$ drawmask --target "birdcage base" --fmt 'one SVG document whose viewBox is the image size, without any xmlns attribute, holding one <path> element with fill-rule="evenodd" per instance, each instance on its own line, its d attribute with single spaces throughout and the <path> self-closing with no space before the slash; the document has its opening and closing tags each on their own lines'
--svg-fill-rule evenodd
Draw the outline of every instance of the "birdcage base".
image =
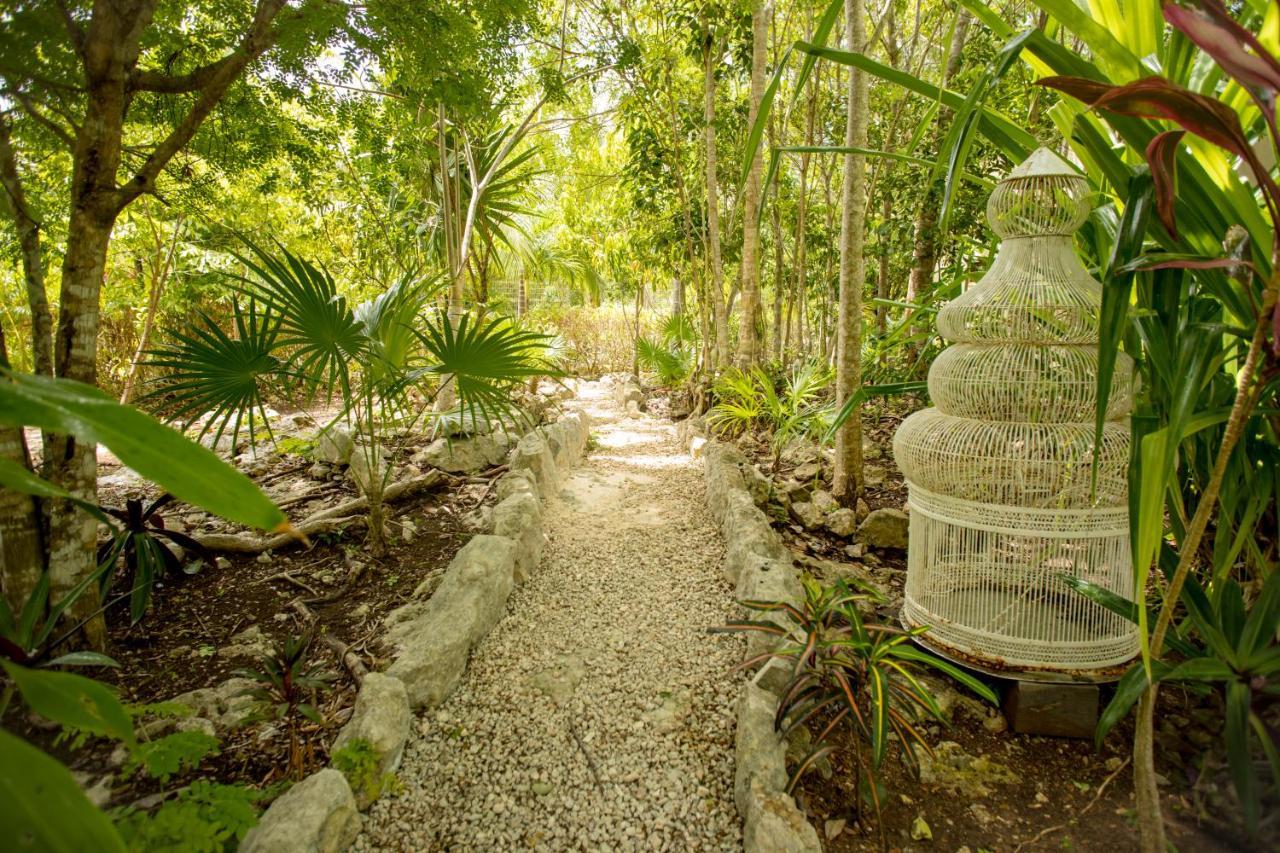
<svg viewBox="0 0 1280 853">
<path fill-rule="evenodd" d="M 993 645 L 991 635 L 951 624 L 919 607 L 911 598 L 906 597 L 899 621 L 909 630 L 925 627 L 926 631 L 915 638 L 919 645 L 949 661 L 990 677 L 1042 683 L 1064 683 L 1093 684 L 1114 682 L 1122 676 L 1138 652 L 1130 637 L 1118 638 L 1109 661 L 1074 665 L 1061 661 L 1074 656 L 1060 643 L 1034 643 L 1020 638 L 1004 655 L 986 650 Z M 1085 659 L 1097 659 L 1099 647 L 1095 642 L 1083 649 Z M 1043 662 L 1050 657 L 1060 661 L 1050 665 Z M 980 634 L 980 637 L 967 637 L 966 634 Z"/>
</svg>

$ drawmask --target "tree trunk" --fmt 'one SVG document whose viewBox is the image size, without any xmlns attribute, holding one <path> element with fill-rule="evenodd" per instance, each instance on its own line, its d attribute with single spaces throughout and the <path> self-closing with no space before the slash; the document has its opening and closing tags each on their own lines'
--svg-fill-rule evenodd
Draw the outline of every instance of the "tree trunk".
<svg viewBox="0 0 1280 853">
<path fill-rule="evenodd" d="M 889 251 L 889 233 L 887 225 L 891 214 L 891 200 L 887 187 L 882 197 L 881 226 L 878 242 L 878 269 L 876 295 L 879 300 L 875 308 L 875 317 L 877 333 L 881 337 L 885 336 L 887 325 L 887 310 L 883 301 L 889 299 L 890 258 Z"/>
<path fill-rule="evenodd" d="M 716 79 L 715 68 L 719 44 L 710 33 L 704 20 L 704 36 L 706 43 L 704 58 L 704 129 L 706 172 L 707 226 L 710 261 L 710 274 L 707 288 L 709 292 L 713 319 L 714 335 L 711 364 L 713 371 L 717 372 L 725 367 L 729 360 L 729 341 L 727 307 L 725 302 L 719 211 L 715 118 Z"/>
<path fill-rule="evenodd" d="M 48 377 L 53 374 L 52 334 L 52 316 L 48 302 L 40 240 L 39 225 L 27 202 L 18 171 L 7 122 L 0 120 L 0 182 L 4 188 L 10 214 L 14 222 L 20 248 L 31 320 L 32 351 L 34 372 Z"/>
<path fill-rule="evenodd" d="M 771 349 L 772 360 L 780 363 L 782 356 L 782 307 L 784 292 L 784 250 L 780 211 L 780 205 L 777 198 L 771 208 L 771 217 L 774 263 L 773 290 L 773 306 Z M 785 128 L 779 131 L 778 113 L 775 112 L 771 135 L 773 139 L 772 143 L 775 148 L 785 145 Z M 778 177 L 779 187 L 782 179 Z"/>
<path fill-rule="evenodd" d="M 914 304 L 933 282 L 937 261 L 937 225 L 941 200 L 941 191 L 936 182 L 930 181 L 918 209 L 913 231 L 913 257 L 907 285 L 906 301 Z M 959 69 L 967 34 L 972 18 L 968 11 L 961 9 L 958 15 L 943 74 L 942 87 L 948 89 Z M 934 127 L 930 149 L 934 148 L 951 118 L 951 111 L 940 105 Z M 908 307 L 904 319 L 910 319 L 914 311 Z M 911 348 L 913 354 L 916 348 L 914 343 Z"/>
<path fill-rule="evenodd" d="M 865 190 L 865 156 L 845 153 L 842 195 L 841 244 L 836 369 L 836 404 L 841 407 L 857 392 L 861 384 L 861 350 L 862 292 L 865 276 L 865 262 L 863 256 L 866 203 Z M 833 496 L 843 504 L 852 506 L 862 488 L 861 406 L 858 406 L 837 432 L 835 439 L 835 461 L 833 479 Z M 866 76 L 860 69 L 851 67 L 848 86 L 845 147 L 865 148 L 867 143 L 868 112 Z M 845 0 L 845 42 L 847 51 L 862 52 L 865 41 L 864 0 Z"/>
<path fill-rule="evenodd" d="M 741 286 L 741 313 L 739 337 L 738 364 L 744 368 L 758 363 L 760 356 L 758 317 L 760 310 L 759 277 L 759 217 L 763 164 L 763 146 L 758 146 L 751 160 L 744 195 L 743 220 L 743 244 L 740 276 Z M 751 93 L 747 127 L 754 126 L 762 103 L 765 84 L 767 33 L 772 7 L 761 0 L 756 0 L 752 14 L 752 44 Z"/>
<path fill-rule="evenodd" d="M 803 352 L 805 347 L 804 332 L 804 323 L 806 300 L 807 223 L 808 201 L 808 179 L 811 157 L 810 152 L 803 152 L 800 157 L 799 183 L 795 231 L 795 272 L 793 288 L 793 299 L 797 309 L 797 350 Z M 814 141 L 819 74 L 813 74 L 810 86 L 810 93 L 806 107 L 804 146 L 814 146 Z"/>
<path fill-rule="evenodd" d="M 140 369 L 140 364 L 148 348 L 162 297 L 173 271 L 176 249 L 185 219 L 180 215 L 175 223 L 173 234 L 162 262 L 158 262 L 153 258 L 147 310 L 137 346 L 128 370 L 120 399 L 121 404 L 130 402 Z M 157 254 L 164 248 L 152 222 Z"/>
<path fill-rule="evenodd" d="M 25 493 L 0 487 L 0 594 L 15 616 L 22 613 L 23 606 L 45 569 L 38 504 L 34 497 Z M 31 463 L 24 434 L 20 427 L 0 427 L 0 458 L 31 468 Z M 3 329 L 0 327 L 0 364 L 8 365 L 8 360 Z"/>
</svg>

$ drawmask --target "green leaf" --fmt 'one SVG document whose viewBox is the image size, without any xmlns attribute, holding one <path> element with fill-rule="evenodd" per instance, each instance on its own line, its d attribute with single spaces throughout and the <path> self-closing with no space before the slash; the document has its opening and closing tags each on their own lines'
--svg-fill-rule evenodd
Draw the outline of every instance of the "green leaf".
<svg viewBox="0 0 1280 853">
<path fill-rule="evenodd" d="M 982 698 L 994 705 L 999 705 L 999 697 L 990 687 L 966 671 L 938 657 L 913 646 L 901 645 L 894 648 L 893 656 L 921 663 L 947 675 Z"/>
<path fill-rule="evenodd" d="M 75 435 L 79 440 L 106 445 L 127 467 L 184 501 L 235 522 L 265 530 L 281 530 L 287 527 L 286 517 L 249 478 L 217 457 L 214 453 L 132 407 L 120 404 L 95 387 L 69 380 L 19 374 L 0 369 L 0 422 L 15 426 L 32 426 L 51 432 Z"/>
<path fill-rule="evenodd" d="M 35 850 L 53 853 L 80 853 L 84 851 L 103 853 L 123 852 L 126 848 L 106 815 L 92 805 L 66 768 L 47 754 L 0 728 L 0 835 L 13 850 Z"/>
<path fill-rule="evenodd" d="M 1095 744 L 1100 748 L 1108 732 L 1119 722 L 1126 717 L 1133 706 L 1149 686 L 1146 669 L 1140 664 L 1134 664 L 1117 683 L 1113 697 L 1101 714 L 1095 732 Z M 1168 671 L 1169 666 L 1158 660 L 1151 662 L 1152 671 L 1159 676 Z"/>
<path fill-rule="evenodd" d="M 1246 827 L 1251 835 L 1256 832 L 1260 815 L 1260 792 L 1251 754 L 1249 735 L 1252 691 L 1246 682 L 1233 682 L 1226 687 L 1226 708 L 1224 733 L 1229 769 L 1238 798 L 1243 808 Z"/>
<path fill-rule="evenodd" d="M 127 712 L 110 688 L 98 681 L 70 673 L 31 669 L 0 659 L 0 664 L 15 684 L 27 705 L 36 713 L 63 726 L 92 734 L 110 737 L 131 745 L 135 742 L 132 722 Z"/>
<path fill-rule="evenodd" d="M 90 651 L 78 651 L 65 654 L 44 663 L 42 667 L 71 666 L 103 666 L 117 668 L 121 665 L 112 658 L 104 654 Z"/>
</svg>

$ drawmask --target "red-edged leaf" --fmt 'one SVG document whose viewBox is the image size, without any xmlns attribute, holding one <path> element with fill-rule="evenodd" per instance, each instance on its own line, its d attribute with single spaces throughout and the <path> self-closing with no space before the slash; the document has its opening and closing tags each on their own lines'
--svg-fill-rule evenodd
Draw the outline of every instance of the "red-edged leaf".
<svg viewBox="0 0 1280 853">
<path fill-rule="evenodd" d="M 1175 216 L 1176 188 L 1176 155 L 1185 131 L 1181 130 L 1169 130 L 1156 135 L 1148 145 L 1145 152 L 1153 182 L 1157 205 L 1157 213 L 1166 230 L 1174 240 L 1178 239 Z"/>
<path fill-rule="evenodd" d="M 1280 63 L 1264 49 L 1255 36 L 1242 26 L 1215 0 L 1201 0 L 1202 9 L 1191 9 L 1171 3 L 1164 4 L 1163 13 L 1166 20 L 1208 54 L 1231 76 L 1245 86 L 1273 93 L 1280 89 Z M 1247 52 L 1246 47 L 1251 47 L 1256 53 Z"/>
<path fill-rule="evenodd" d="M 1051 77 L 1040 79 L 1039 84 L 1051 87 L 1084 101 L 1095 108 L 1141 118 L 1169 120 L 1198 136 L 1253 163 L 1255 158 L 1241 127 L 1236 112 L 1219 101 L 1197 93 L 1153 75 L 1122 86 L 1109 86 L 1095 81 L 1068 77 Z"/>
</svg>

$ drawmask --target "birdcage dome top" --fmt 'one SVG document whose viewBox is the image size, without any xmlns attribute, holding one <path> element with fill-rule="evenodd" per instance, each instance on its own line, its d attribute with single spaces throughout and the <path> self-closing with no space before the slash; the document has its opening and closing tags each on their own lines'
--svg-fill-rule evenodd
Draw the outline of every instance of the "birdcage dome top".
<svg viewBox="0 0 1280 853">
<path fill-rule="evenodd" d="M 987 215 L 993 231 L 1004 240 L 1026 237 L 1071 236 L 1086 220 L 1090 211 L 1088 182 L 1064 159 L 1048 148 L 1039 148 L 998 184 L 988 200 Z"/>
</svg>

